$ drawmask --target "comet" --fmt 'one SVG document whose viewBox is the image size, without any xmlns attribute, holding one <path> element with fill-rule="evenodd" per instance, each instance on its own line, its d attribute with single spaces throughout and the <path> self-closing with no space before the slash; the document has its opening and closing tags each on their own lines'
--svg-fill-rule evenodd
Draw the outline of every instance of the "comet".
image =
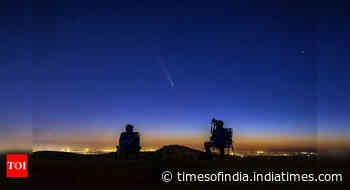
<svg viewBox="0 0 350 190">
<path fill-rule="evenodd" d="M 165 74 L 166 78 L 169 82 L 171 88 L 172 88 L 176 85 L 175 84 L 174 80 L 173 80 L 171 75 L 168 69 L 164 63 L 164 61 L 163 63 L 160 57 L 159 58 L 159 63 L 164 74 Z"/>
</svg>

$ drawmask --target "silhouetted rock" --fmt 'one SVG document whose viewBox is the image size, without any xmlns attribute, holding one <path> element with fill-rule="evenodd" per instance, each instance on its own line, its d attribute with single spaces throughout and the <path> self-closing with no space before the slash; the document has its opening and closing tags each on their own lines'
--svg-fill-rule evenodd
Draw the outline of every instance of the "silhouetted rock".
<svg viewBox="0 0 350 190">
<path fill-rule="evenodd" d="M 203 152 L 183 146 L 175 145 L 168 145 L 170 146 L 165 146 L 158 150 L 156 152 L 157 159 L 168 160 L 198 160 Z"/>
</svg>

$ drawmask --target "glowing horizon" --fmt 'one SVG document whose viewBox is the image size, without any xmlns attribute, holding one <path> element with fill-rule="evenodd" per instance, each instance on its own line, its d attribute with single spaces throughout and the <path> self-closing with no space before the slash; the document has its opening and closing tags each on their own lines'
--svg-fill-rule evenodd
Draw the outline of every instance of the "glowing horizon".
<svg viewBox="0 0 350 190">
<path fill-rule="evenodd" d="M 349 141 L 347 137 L 322 138 L 314 137 L 283 137 L 279 136 L 261 137 L 246 137 L 239 137 L 233 141 L 236 149 L 245 151 L 256 150 L 275 151 L 279 150 L 284 151 L 293 151 L 297 150 L 300 151 L 319 150 L 320 148 L 324 149 L 332 147 L 333 149 L 340 148 L 348 148 Z M 203 150 L 203 143 L 208 140 L 208 137 L 203 136 L 201 137 L 191 137 L 193 136 L 177 137 L 166 136 L 142 136 L 141 141 L 141 146 L 148 148 L 160 148 L 167 145 L 181 145 L 196 149 Z M 87 137 L 84 137 L 84 139 L 74 139 L 74 141 L 70 141 L 67 139 L 56 140 L 52 139 L 43 143 L 37 142 L 37 144 L 60 144 L 63 146 L 81 146 L 98 148 L 105 147 L 113 147 L 117 145 L 118 141 L 118 137 L 110 137 L 102 139 L 96 139 L 93 141 Z"/>
</svg>

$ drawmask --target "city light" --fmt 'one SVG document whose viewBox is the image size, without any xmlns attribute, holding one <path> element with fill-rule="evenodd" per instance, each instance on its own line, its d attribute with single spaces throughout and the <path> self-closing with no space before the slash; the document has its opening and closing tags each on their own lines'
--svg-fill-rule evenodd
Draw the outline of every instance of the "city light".
<svg viewBox="0 0 350 190">
<path fill-rule="evenodd" d="M 106 147 L 102 148 L 84 147 L 75 146 L 53 145 L 35 145 L 37 146 L 33 146 L 32 152 L 47 151 L 67 152 L 79 154 L 106 154 L 118 151 L 116 147 Z M 308 156 L 306 157 L 318 155 L 314 152 L 279 152 L 260 150 L 253 150 L 251 151 L 238 151 L 234 152 L 230 151 L 229 155 L 234 156 L 240 157 L 242 158 L 248 156 L 281 156 L 285 157 L 292 156 Z M 160 149 L 159 147 L 144 147 L 139 151 L 144 152 L 154 152 Z"/>
</svg>

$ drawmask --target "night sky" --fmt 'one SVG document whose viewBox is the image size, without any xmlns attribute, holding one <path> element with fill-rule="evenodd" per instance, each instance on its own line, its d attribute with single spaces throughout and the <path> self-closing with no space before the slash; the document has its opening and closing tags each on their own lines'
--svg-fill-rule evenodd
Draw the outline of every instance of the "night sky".
<svg viewBox="0 0 350 190">
<path fill-rule="evenodd" d="M 23 5 L 1 2 L 0 19 L 0 65 L 0 104 L 0 135 L 8 149 L 14 141 L 12 137 L 19 137 L 18 144 L 56 144 L 90 146 L 114 146 L 118 136 L 127 123 L 132 123 L 143 136 L 143 145 L 149 147 L 167 144 L 182 144 L 200 148 L 209 135 L 208 123 L 212 117 L 223 120 L 226 126 L 233 128 L 242 142 L 242 148 L 258 148 L 266 142 L 279 143 L 280 150 L 298 147 L 311 148 L 307 143 L 322 138 L 346 141 L 350 134 L 350 100 L 350 73 L 350 37 L 349 10 L 342 5 L 298 4 L 286 1 L 221 1 L 177 1 L 127 2 L 111 1 L 107 3 L 80 1 L 53 2 L 43 1 L 28 2 Z M 265 149 L 273 145 L 264 144 Z"/>
</svg>

